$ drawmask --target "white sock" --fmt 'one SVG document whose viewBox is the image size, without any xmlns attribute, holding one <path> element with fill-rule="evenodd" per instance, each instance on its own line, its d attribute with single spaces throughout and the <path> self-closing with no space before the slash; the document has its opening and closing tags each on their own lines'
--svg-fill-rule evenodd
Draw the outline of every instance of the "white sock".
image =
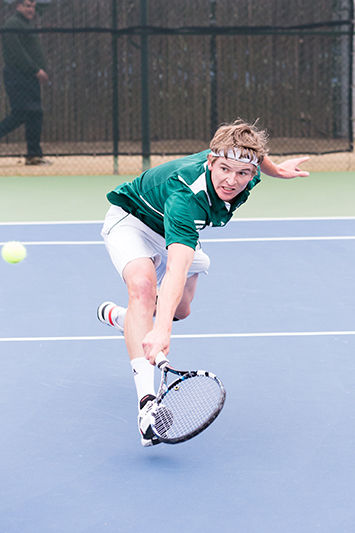
<svg viewBox="0 0 355 533">
<path fill-rule="evenodd" d="M 111 318 L 113 322 L 117 324 L 120 328 L 124 329 L 124 322 L 127 310 L 127 308 L 116 306 L 113 311 L 111 315 Z"/>
<path fill-rule="evenodd" d="M 154 375 L 155 371 L 155 367 L 149 363 L 149 361 L 143 357 L 139 357 L 131 360 L 131 364 L 134 376 L 134 379 L 137 392 L 138 402 L 147 394 L 151 394 L 155 396 Z"/>
</svg>

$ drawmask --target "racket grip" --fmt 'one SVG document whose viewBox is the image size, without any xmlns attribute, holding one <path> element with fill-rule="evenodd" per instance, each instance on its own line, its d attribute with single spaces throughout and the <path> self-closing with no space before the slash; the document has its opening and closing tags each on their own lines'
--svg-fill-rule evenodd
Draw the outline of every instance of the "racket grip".
<svg viewBox="0 0 355 533">
<path fill-rule="evenodd" d="M 155 362 L 157 367 L 160 368 L 165 365 L 169 364 L 169 360 L 168 360 L 165 355 L 161 350 L 156 356 Z"/>
</svg>

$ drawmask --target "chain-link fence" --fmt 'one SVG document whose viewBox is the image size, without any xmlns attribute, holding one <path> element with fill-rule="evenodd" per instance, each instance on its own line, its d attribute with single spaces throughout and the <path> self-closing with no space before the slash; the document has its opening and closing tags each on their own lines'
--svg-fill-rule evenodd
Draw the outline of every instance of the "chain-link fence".
<svg viewBox="0 0 355 533">
<path fill-rule="evenodd" d="M 110 156 L 111 161 L 123 155 L 140 155 L 148 166 L 152 155 L 178 155 L 205 149 L 218 124 L 240 117 L 250 121 L 257 119 L 270 133 L 271 154 L 320 153 L 352 151 L 352 66 L 353 0 L 263 0 L 181 0 L 177 2 L 170 0 L 42 0 L 37 2 L 37 15 L 25 28 L 16 29 L 7 22 L 18 9 L 16 1 L 2 1 L 0 9 L 0 25 L 3 52 L 10 37 L 38 38 L 46 59 L 45 68 L 50 81 L 42 83 L 43 124 L 40 143 L 45 156 Z M 26 125 L 4 135 L 3 120 L 14 110 L 5 78 L 0 86 L 0 157 L 27 156 Z M 0 67 L 8 68 L 4 61 L 11 62 L 5 51 Z"/>
</svg>

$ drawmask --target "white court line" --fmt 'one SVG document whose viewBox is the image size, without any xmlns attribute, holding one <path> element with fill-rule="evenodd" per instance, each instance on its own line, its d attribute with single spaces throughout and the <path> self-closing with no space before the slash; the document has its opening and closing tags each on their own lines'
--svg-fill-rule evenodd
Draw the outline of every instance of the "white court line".
<svg viewBox="0 0 355 533">
<path fill-rule="evenodd" d="M 200 243 L 221 243 L 244 242 L 271 242 L 294 241 L 326 241 L 349 240 L 355 240 L 355 235 L 347 235 L 343 236 L 314 236 L 292 237 L 267 237 L 245 238 L 225 238 L 213 239 L 215 238 L 200 239 Z M 68 245 L 103 245 L 104 241 L 20 241 L 26 246 L 45 246 Z M 0 242 L 0 246 L 4 245 L 6 242 Z"/>
<path fill-rule="evenodd" d="M 311 216 L 309 217 L 266 217 L 244 218 L 232 218 L 229 222 L 240 222 L 238 221 L 247 222 L 272 221 L 316 221 L 321 220 L 319 221 L 348 220 L 355 220 L 355 216 L 317 216 L 313 217 Z"/>
<path fill-rule="evenodd" d="M 200 239 L 200 242 L 262 242 L 285 241 L 309 241 L 332 240 L 355 240 L 355 235 L 350 235 L 348 236 L 313 236 L 291 237 L 273 237 L 239 238 L 231 238 L 209 239 Z"/>
<path fill-rule="evenodd" d="M 180 339 L 189 339 L 220 338 L 243 338 L 278 337 L 299 337 L 322 336 L 350 336 L 355 335 L 355 331 L 316 331 L 294 332 L 267 332 L 245 333 L 234 333 L 186 334 L 172 335 L 171 338 Z M 0 342 L 34 342 L 57 341 L 85 341 L 108 340 L 124 340 L 123 335 L 117 335 L 115 336 L 72 336 L 50 337 L 0 337 Z"/>
<path fill-rule="evenodd" d="M 41 246 L 41 245 L 45 246 L 68 245 L 100 245 L 104 244 L 104 243 L 103 239 L 102 241 L 21 241 L 22 244 L 26 246 Z M 4 242 L 0 242 L 0 246 L 6 243 Z"/>
<path fill-rule="evenodd" d="M 315 221 L 322 220 L 326 221 L 345 220 L 355 220 L 355 216 L 320 216 L 318 217 L 274 217 L 266 218 L 262 217 L 248 218 L 232 218 L 229 222 L 256 222 L 279 221 Z M 0 226 L 11 226 L 15 225 L 19 226 L 42 225 L 52 225 L 89 224 L 102 224 L 104 220 L 77 220 L 75 221 L 33 221 L 17 222 L 0 222 Z"/>
<path fill-rule="evenodd" d="M 35 221 L 17 222 L 19 221 L 13 222 L 0 222 L 0 226 L 18 226 L 45 225 L 65 225 L 84 224 L 82 225 L 89 224 L 103 224 L 103 220 L 89 220 L 85 221 L 81 220 L 79 221 Z"/>
</svg>

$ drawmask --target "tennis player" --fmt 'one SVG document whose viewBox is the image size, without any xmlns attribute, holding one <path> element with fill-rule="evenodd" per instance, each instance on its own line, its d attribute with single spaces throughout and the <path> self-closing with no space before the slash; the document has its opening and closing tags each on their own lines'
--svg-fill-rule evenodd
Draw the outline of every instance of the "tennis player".
<svg viewBox="0 0 355 533">
<path fill-rule="evenodd" d="M 129 300 L 127 309 L 106 301 L 97 308 L 99 321 L 123 331 L 130 358 L 138 397 L 138 423 L 143 447 L 159 443 L 149 426 L 149 414 L 155 397 L 154 378 L 155 356 L 161 351 L 168 355 L 173 320 L 185 319 L 189 314 L 199 274 L 208 272 L 210 259 L 202 250 L 199 241 L 199 231 L 208 226 L 224 226 L 232 217 L 237 208 L 246 202 L 255 186 L 261 181 L 261 172 L 273 177 L 286 179 L 310 175 L 298 166 L 309 158 L 290 159 L 276 166 L 267 155 L 267 135 L 254 124 L 249 124 L 239 119 L 232 123 L 222 125 L 211 140 L 210 149 L 168 162 L 144 172 L 132 182 L 124 183 L 108 194 L 107 198 L 111 204 L 104 222 L 102 233 L 109 254 L 114 265 L 127 287 Z"/>
</svg>

